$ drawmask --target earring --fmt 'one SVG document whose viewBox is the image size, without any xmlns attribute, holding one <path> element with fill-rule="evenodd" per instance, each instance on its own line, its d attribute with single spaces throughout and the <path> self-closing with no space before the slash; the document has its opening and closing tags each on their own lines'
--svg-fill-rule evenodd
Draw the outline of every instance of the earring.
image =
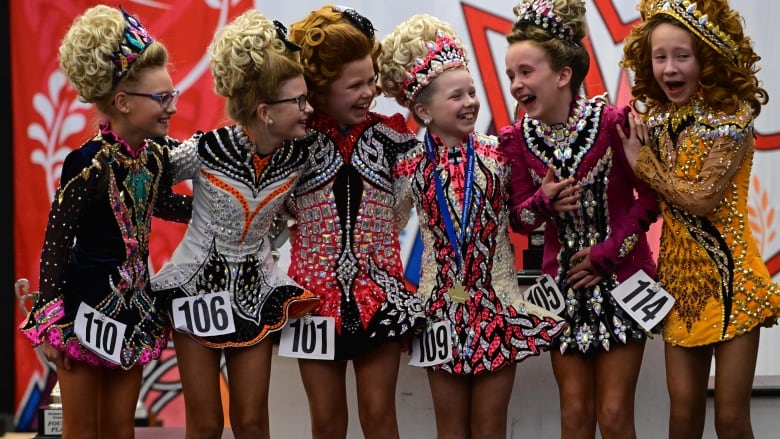
<svg viewBox="0 0 780 439">
<path fill-rule="evenodd" d="M 267 124 L 270 126 L 273 126 L 274 125 L 274 121 L 269 116 Z"/>
<path fill-rule="evenodd" d="M 431 123 L 431 119 L 430 118 L 427 118 L 423 119 L 423 123 L 426 127 L 427 126 Z"/>
</svg>

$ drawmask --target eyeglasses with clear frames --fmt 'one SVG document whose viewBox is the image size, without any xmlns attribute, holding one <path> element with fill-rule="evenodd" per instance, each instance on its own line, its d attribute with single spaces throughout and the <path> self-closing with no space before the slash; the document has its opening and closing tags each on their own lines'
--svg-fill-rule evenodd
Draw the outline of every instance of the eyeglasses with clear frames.
<svg viewBox="0 0 780 439">
<path fill-rule="evenodd" d="M 162 110 L 168 110 L 171 106 L 176 104 L 180 96 L 181 92 L 180 90 L 175 90 L 168 92 L 146 94 L 148 93 L 140 93 L 125 91 L 126 94 L 136 96 L 147 97 L 156 100 L 159 104 Z"/>
<path fill-rule="evenodd" d="M 291 98 L 282 99 L 274 101 L 266 102 L 267 105 L 271 105 L 283 103 L 296 103 L 300 111 L 305 111 L 308 100 L 306 94 L 302 94 L 298 96 Z"/>
</svg>

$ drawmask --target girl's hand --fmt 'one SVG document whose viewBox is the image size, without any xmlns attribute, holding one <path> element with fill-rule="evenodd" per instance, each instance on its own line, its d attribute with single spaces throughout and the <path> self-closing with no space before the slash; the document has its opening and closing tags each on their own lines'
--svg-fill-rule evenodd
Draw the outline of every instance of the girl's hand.
<svg viewBox="0 0 780 439">
<path fill-rule="evenodd" d="M 590 287 L 597 285 L 603 278 L 603 276 L 594 271 L 589 255 L 590 248 L 585 248 L 575 253 L 570 260 L 570 269 L 568 273 L 567 281 L 573 288 Z"/>
<path fill-rule="evenodd" d="M 70 370 L 70 359 L 64 352 L 57 349 L 51 345 L 48 341 L 44 341 L 41 347 L 42 352 L 47 360 L 55 365 L 57 369 Z"/>
<path fill-rule="evenodd" d="M 641 117 L 631 112 L 628 117 L 629 123 L 629 133 L 627 137 L 623 131 L 622 127 L 616 124 L 616 130 L 623 144 L 625 154 L 629 163 L 632 168 L 636 165 L 637 158 L 641 147 L 647 145 L 648 135 L 648 129 Z"/>
<path fill-rule="evenodd" d="M 550 199 L 552 207 L 555 212 L 562 212 L 575 210 L 579 207 L 580 191 L 581 187 L 575 184 L 574 178 L 568 178 L 559 182 L 555 180 L 554 169 L 550 166 L 542 182 L 541 188 L 544 194 Z"/>
</svg>

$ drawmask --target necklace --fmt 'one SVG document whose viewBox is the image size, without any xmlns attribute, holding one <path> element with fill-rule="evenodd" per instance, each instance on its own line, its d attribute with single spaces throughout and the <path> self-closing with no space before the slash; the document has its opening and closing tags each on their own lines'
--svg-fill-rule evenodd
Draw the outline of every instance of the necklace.
<svg viewBox="0 0 780 439">
<path fill-rule="evenodd" d="M 595 141 L 598 131 L 595 127 L 599 125 L 601 111 L 600 110 L 604 103 L 600 100 L 588 101 L 583 95 L 579 95 L 573 104 L 570 114 L 566 122 L 549 125 L 541 121 L 525 117 L 523 125 L 525 139 L 530 150 L 546 164 L 554 166 L 557 178 L 566 178 L 575 174 L 580 162 Z"/>
<path fill-rule="evenodd" d="M 558 123 L 545 127 L 543 123 L 536 127 L 538 135 L 541 130 L 548 144 L 552 144 L 554 148 L 553 153 L 558 160 L 567 160 L 571 159 L 572 155 L 570 136 L 576 137 L 576 126 L 572 126 L 571 116 L 568 123 Z"/>
<path fill-rule="evenodd" d="M 669 114 L 669 119 L 672 131 L 677 132 L 679 129 L 681 124 L 690 118 L 693 119 L 697 113 L 698 107 L 698 99 L 694 97 L 679 107 L 672 103 Z"/>
</svg>

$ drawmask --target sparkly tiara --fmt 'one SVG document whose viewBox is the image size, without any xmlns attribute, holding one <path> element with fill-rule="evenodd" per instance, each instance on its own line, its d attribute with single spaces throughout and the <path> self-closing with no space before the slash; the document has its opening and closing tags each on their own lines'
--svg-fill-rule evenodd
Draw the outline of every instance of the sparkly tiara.
<svg viewBox="0 0 780 439">
<path fill-rule="evenodd" d="M 124 31 L 123 40 L 119 42 L 119 46 L 117 50 L 112 53 L 112 60 L 114 64 L 114 69 L 113 84 L 116 85 L 127 73 L 140 54 L 154 41 L 142 24 L 134 17 L 127 12 L 120 6 L 119 8 L 123 14 L 126 24 Z"/>
<path fill-rule="evenodd" d="M 548 0 L 532 0 L 519 3 L 515 8 L 516 18 L 513 28 L 521 24 L 531 24 L 541 28 L 547 31 L 555 37 L 573 45 L 579 45 L 575 40 L 574 42 L 572 29 L 554 12 L 554 5 L 552 1 Z"/>
<path fill-rule="evenodd" d="M 441 32 L 437 32 L 436 42 L 426 42 L 428 53 L 424 58 L 416 58 L 412 66 L 406 70 L 406 78 L 402 87 L 404 102 L 408 107 L 425 87 L 434 79 L 443 72 L 452 68 L 467 67 L 468 62 L 464 51 L 455 39 Z"/>
<path fill-rule="evenodd" d="M 720 30 L 716 24 L 709 20 L 707 14 L 697 9 L 697 4 L 688 0 L 658 0 L 651 2 L 643 13 L 645 21 L 658 14 L 668 15 L 683 25 L 701 40 L 736 65 L 739 65 L 739 52 L 736 43 L 726 34 Z"/>
</svg>

